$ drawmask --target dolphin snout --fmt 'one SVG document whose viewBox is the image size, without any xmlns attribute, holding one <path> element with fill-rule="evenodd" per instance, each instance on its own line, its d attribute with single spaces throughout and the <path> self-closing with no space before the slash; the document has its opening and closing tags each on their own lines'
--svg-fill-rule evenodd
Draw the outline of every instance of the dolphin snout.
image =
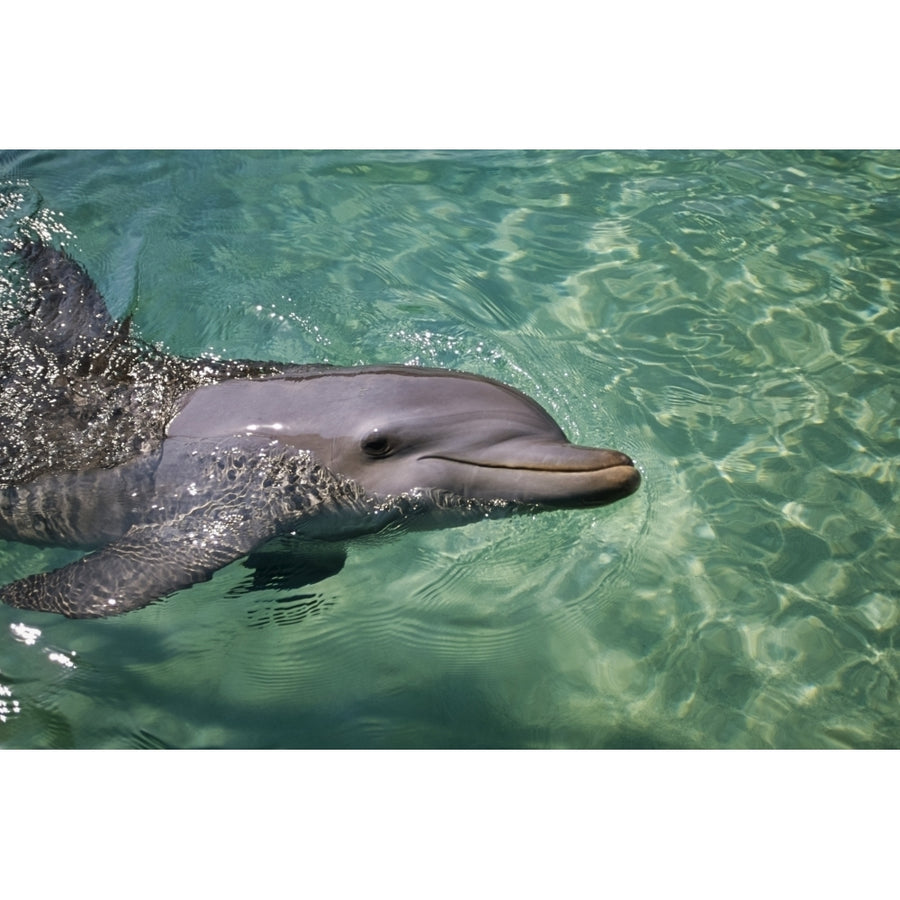
<svg viewBox="0 0 900 900">
<path fill-rule="evenodd" d="M 634 467 L 634 461 L 626 454 L 617 450 L 606 448 L 598 448 L 565 443 L 548 444 L 543 452 L 534 454 L 537 461 L 535 467 L 549 471 L 596 472 L 619 467 Z"/>
<path fill-rule="evenodd" d="M 606 449 L 592 450 L 598 461 L 597 468 L 609 468 L 621 466 L 634 467 L 634 462 L 629 456 L 622 452 L 616 450 Z M 584 449 L 590 450 L 593 448 L 585 448 Z"/>
</svg>

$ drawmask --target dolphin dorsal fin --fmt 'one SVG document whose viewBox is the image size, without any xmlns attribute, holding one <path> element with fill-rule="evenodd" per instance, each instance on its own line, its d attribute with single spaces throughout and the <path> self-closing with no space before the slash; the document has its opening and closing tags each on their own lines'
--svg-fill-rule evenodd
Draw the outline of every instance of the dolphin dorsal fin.
<svg viewBox="0 0 900 900">
<path fill-rule="evenodd" d="M 110 315 L 105 302 L 95 284 L 85 271 L 64 252 L 40 241 L 31 241 L 17 248 L 33 287 L 34 301 L 33 313 L 42 323 L 44 332 L 50 336 L 59 351 L 71 350 L 76 344 L 85 340 L 112 339 L 121 328 Z M 129 332 L 125 326 L 124 337 Z"/>
</svg>

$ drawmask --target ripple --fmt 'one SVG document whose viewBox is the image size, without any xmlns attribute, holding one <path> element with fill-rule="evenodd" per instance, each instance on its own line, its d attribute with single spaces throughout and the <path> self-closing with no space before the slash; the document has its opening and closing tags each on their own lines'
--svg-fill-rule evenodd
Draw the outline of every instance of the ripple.
<svg viewBox="0 0 900 900">
<path fill-rule="evenodd" d="M 37 154 L 0 158 L 0 233 L 24 230 L 74 243 L 119 315 L 132 311 L 140 334 L 180 352 L 339 363 L 402 362 L 465 368 L 510 382 L 551 410 L 574 441 L 620 447 L 637 459 L 644 478 L 640 492 L 608 509 L 569 512 L 355 545 L 341 574 L 313 587 L 247 592 L 241 565 L 123 620 L 91 624 L 6 618 L 42 632 L 33 646 L 9 633 L 3 646 L 3 746 L 459 746 L 894 747 L 898 745 L 897 475 L 900 440 L 898 420 L 898 156 L 891 152 L 557 153 Z M 63 562 L 55 552 L 3 545 L 0 564 L 9 580 Z"/>
</svg>

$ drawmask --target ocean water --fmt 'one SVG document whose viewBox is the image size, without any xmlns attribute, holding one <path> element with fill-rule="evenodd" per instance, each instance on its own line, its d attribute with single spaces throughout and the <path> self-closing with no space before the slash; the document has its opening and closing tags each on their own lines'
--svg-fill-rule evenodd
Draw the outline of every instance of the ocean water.
<svg viewBox="0 0 900 900">
<path fill-rule="evenodd" d="M 636 459 L 644 479 L 639 493 L 614 505 L 353 543 L 343 571 L 303 590 L 249 589 L 247 568 L 236 562 L 205 583 L 120 618 L 84 622 L 0 607 L 0 747 L 467 748 L 892 748 L 900 746 L 900 557 L 897 462 L 900 446 L 900 153 L 894 152 L 103 152 L 0 154 L 0 240 L 27 222 L 64 242 L 99 285 L 114 316 L 130 315 L 140 336 L 175 353 L 339 364 L 412 363 L 465 369 L 511 383 L 549 408 L 574 442 L 622 448 Z M 0 542 L 0 582 L 68 562 L 73 552 Z"/>
</svg>

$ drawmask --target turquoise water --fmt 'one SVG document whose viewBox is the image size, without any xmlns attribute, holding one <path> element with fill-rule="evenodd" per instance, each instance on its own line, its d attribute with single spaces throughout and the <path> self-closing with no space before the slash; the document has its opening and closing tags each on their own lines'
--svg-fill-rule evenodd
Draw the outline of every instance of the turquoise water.
<svg viewBox="0 0 900 900">
<path fill-rule="evenodd" d="M 900 152 L 636 152 L 354 153 L 10 153 L 0 156 L 0 238 L 27 222 L 67 241 L 119 316 L 131 313 L 139 335 L 176 353 L 346 364 L 396 362 L 461 368 L 510 382 L 549 408 L 575 442 L 622 448 L 637 460 L 645 479 L 637 495 L 602 510 L 557 513 L 353 544 L 344 571 L 303 591 L 249 590 L 247 569 L 237 563 L 206 583 L 116 620 L 76 621 L 0 607 L 0 747 L 900 747 L 900 614 L 897 461 L 900 445 Z M 7 581 L 71 560 L 72 552 L 0 542 L 0 580 Z"/>
</svg>

